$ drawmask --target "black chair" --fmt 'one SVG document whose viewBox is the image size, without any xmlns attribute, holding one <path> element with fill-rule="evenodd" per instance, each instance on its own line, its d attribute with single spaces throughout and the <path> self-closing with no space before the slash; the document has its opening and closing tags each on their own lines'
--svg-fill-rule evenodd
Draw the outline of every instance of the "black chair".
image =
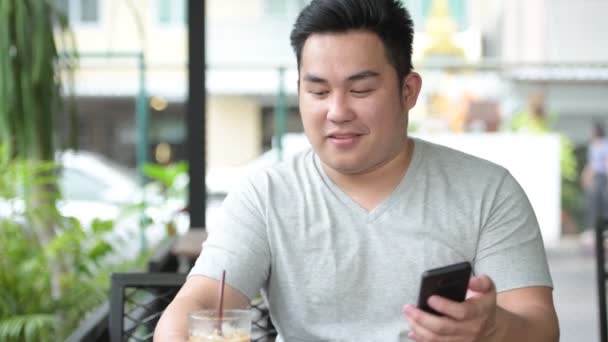
<svg viewBox="0 0 608 342">
<path fill-rule="evenodd" d="M 110 341 L 114 342 L 123 341 L 152 341 L 154 329 L 164 309 L 171 302 L 186 279 L 186 274 L 172 273 L 114 273 L 111 278 L 109 327 L 110 333 Z"/>
<path fill-rule="evenodd" d="M 186 274 L 180 273 L 113 273 L 111 279 L 109 329 L 111 342 L 136 341 L 152 341 L 154 328 L 167 305 L 171 302 L 186 279 Z M 274 340 L 276 333 L 268 312 L 262 300 L 258 299 L 252 302 L 251 309 L 253 313 L 252 332 L 252 342 L 269 342 Z"/>
</svg>

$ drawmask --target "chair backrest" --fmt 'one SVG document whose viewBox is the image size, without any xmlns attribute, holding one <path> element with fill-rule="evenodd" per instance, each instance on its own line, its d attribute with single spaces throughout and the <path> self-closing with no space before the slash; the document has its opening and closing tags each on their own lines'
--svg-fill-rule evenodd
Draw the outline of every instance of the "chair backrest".
<svg viewBox="0 0 608 342">
<path fill-rule="evenodd" d="M 171 302 L 185 281 L 187 274 L 171 273 L 113 273 L 111 279 L 109 328 L 111 342 L 134 341 L 152 341 L 154 328 L 166 306 Z"/>
<path fill-rule="evenodd" d="M 136 341 L 152 341 L 154 329 L 163 311 L 173 299 L 185 281 L 187 274 L 179 273 L 113 273 L 111 279 L 109 327 L 111 342 Z M 253 314 L 251 342 L 265 342 L 274 341 L 276 333 L 264 301 L 259 298 L 253 301 L 250 308 Z"/>
</svg>

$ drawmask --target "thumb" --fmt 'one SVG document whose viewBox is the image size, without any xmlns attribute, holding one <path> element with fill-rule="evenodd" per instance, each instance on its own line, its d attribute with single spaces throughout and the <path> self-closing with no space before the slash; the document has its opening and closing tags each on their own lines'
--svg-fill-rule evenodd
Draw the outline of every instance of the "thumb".
<svg viewBox="0 0 608 342">
<path fill-rule="evenodd" d="M 487 293 L 495 290 L 495 286 L 491 278 L 486 275 L 481 275 L 479 276 L 471 277 L 469 281 L 469 290 L 480 293 Z"/>
</svg>

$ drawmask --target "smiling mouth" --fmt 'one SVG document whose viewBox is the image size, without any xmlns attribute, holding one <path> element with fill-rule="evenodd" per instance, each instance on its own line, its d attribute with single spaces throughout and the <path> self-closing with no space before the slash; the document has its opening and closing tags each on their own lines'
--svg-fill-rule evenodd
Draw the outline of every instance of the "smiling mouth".
<svg viewBox="0 0 608 342">
<path fill-rule="evenodd" d="M 358 137 L 362 135 L 363 134 L 341 134 L 337 135 L 329 135 L 328 137 L 332 139 L 350 139 Z"/>
<path fill-rule="evenodd" d="M 348 149 L 353 148 L 357 145 L 361 138 L 363 134 L 336 134 L 334 135 L 329 135 L 327 138 L 330 143 L 334 146 L 340 149 Z"/>
</svg>

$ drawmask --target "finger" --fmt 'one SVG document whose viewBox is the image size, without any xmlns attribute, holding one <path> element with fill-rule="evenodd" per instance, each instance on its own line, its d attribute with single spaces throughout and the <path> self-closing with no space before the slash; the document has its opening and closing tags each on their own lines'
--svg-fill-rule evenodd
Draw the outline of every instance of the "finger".
<svg viewBox="0 0 608 342">
<path fill-rule="evenodd" d="M 439 335 L 419 324 L 413 320 L 408 320 L 410 327 L 410 332 L 408 335 L 409 338 L 414 340 L 418 342 L 435 341 L 450 342 L 457 341 L 458 337 L 453 336 L 449 336 Z"/>
<path fill-rule="evenodd" d="M 475 310 L 474 303 L 461 302 L 457 302 L 447 299 L 443 297 L 434 295 L 428 299 L 428 303 L 430 307 L 446 316 L 458 321 L 464 320 L 474 315 Z"/>
<path fill-rule="evenodd" d="M 416 326 L 424 327 L 424 329 L 429 331 L 438 336 L 453 335 L 458 329 L 457 323 L 453 320 L 447 317 L 436 316 L 436 315 L 425 312 L 411 305 L 407 305 L 404 309 L 404 313 L 411 327 L 412 322 Z"/>
<path fill-rule="evenodd" d="M 408 337 L 418 342 L 422 342 L 432 340 L 432 338 L 435 340 L 439 339 L 432 335 L 432 333 L 412 319 L 406 316 L 409 326 L 410 331 Z"/>
<path fill-rule="evenodd" d="M 434 336 L 431 332 L 427 330 L 423 327 L 419 326 L 414 323 L 410 323 L 410 332 L 408 336 L 409 338 L 413 339 L 418 342 L 431 341 L 438 341 L 439 337 Z"/>
</svg>

